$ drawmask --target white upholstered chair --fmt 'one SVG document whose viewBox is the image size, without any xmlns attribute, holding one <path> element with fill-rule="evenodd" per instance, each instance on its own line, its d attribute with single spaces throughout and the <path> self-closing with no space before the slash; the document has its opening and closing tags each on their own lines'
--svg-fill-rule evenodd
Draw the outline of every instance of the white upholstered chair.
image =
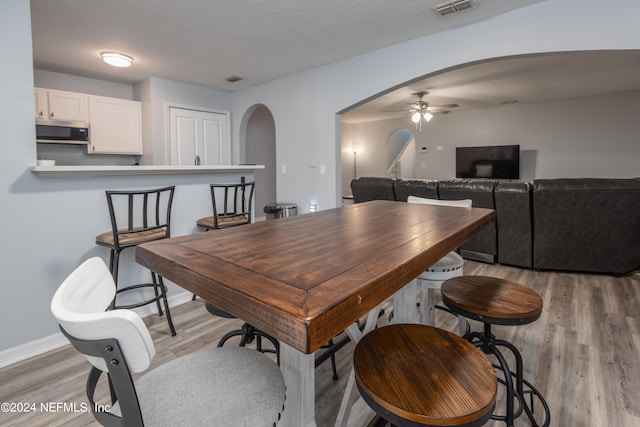
<svg viewBox="0 0 640 427">
<path fill-rule="evenodd" d="M 452 251 L 424 272 L 418 276 L 417 281 L 420 291 L 420 323 L 427 325 L 434 326 L 435 320 L 435 290 L 440 289 L 443 282 L 451 278 L 462 276 L 463 272 L 464 259 L 457 253 Z M 407 202 L 412 203 L 463 208 L 472 208 L 472 202 L 470 199 L 458 200 L 442 200 L 422 198 L 414 196 L 409 196 Z M 459 333 L 462 337 L 467 331 L 467 321 L 459 315 Z"/>
<path fill-rule="evenodd" d="M 250 426 L 274 426 L 283 408 L 285 397 L 284 379 L 277 365 L 261 353 L 241 347 L 205 349 L 185 355 L 149 371 L 134 382 L 131 375 L 147 370 L 156 353 L 150 333 L 138 314 L 128 309 L 106 311 L 114 297 L 116 288 L 111 273 L 102 259 L 96 257 L 85 261 L 63 282 L 52 299 L 51 310 L 62 331 L 76 349 L 85 355 L 92 365 L 86 389 L 90 407 L 97 421 L 106 426 L 200 426 L 207 425 Z M 108 372 L 111 402 L 94 402 L 94 395 L 101 372 Z"/>
</svg>

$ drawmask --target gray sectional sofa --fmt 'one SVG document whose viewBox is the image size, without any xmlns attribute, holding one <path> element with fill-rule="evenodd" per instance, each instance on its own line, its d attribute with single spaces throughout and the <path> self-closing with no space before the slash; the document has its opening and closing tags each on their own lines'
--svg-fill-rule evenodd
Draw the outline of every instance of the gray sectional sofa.
<svg viewBox="0 0 640 427">
<path fill-rule="evenodd" d="M 640 178 L 616 179 L 588 178 L 535 180 L 531 182 L 514 182 L 484 179 L 429 180 L 364 177 L 351 181 L 354 203 L 380 199 L 406 202 L 409 195 L 446 200 L 471 199 L 474 207 L 496 209 L 496 220 L 459 248 L 462 257 L 491 263 L 495 262 L 528 268 L 602 273 L 620 275 L 640 269 Z"/>
</svg>

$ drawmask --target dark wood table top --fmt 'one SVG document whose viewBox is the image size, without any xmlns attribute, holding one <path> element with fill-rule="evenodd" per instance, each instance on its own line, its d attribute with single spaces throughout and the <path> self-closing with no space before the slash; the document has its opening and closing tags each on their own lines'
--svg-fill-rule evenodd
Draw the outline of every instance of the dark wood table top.
<svg viewBox="0 0 640 427">
<path fill-rule="evenodd" d="M 492 324 L 511 325 L 517 325 L 530 323 L 538 319 L 542 313 L 543 301 L 540 295 L 524 285 L 501 278 L 481 276 L 462 276 L 445 281 L 441 288 L 441 293 L 444 304 L 456 313 L 472 319 Z"/>
<path fill-rule="evenodd" d="M 136 248 L 136 261 L 209 302 L 235 315 L 304 353 L 310 354 L 393 294 L 446 254 L 466 241 L 495 218 L 494 210 L 476 208 L 472 209 L 422 205 L 388 201 L 372 201 L 319 212 L 173 238 L 141 245 Z"/>
<path fill-rule="evenodd" d="M 405 426 L 483 425 L 491 415 L 496 402 L 497 382 L 495 371 L 490 360 L 470 342 L 447 331 L 430 326 L 411 324 L 398 324 L 379 328 L 364 336 L 357 345 L 354 354 L 355 377 L 362 395 L 369 405 L 394 425 Z"/>
</svg>

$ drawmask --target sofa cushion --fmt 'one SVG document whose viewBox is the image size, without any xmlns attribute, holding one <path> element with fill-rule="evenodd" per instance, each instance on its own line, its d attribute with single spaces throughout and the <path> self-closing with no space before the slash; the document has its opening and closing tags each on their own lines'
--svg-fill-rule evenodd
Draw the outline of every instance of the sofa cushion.
<svg viewBox="0 0 640 427">
<path fill-rule="evenodd" d="M 499 263 L 532 268 L 532 218 L 531 195 L 531 184 L 526 182 L 509 182 L 505 181 L 497 183 L 494 192 L 497 225 L 498 259 Z"/>
<path fill-rule="evenodd" d="M 438 199 L 438 180 L 406 179 L 396 179 L 394 182 L 394 191 L 397 201 L 402 201 L 406 202 L 409 196 L 413 196 L 431 199 Z"/>
<path fill-rule="evenodd" d="M 474 208 L 484 208 L 495 209 L 494 196 L 494 189 L 497 181 L 486 179 L 457 179 L 455 180 L 443 180 L 439 182 L 438 188 L 439 198 L 445 200 L 452 200 L 471 199 Z M 461 253 L 464 257 L 485 261 L 494 262 L 497 257 L 497 232 L 496 221 L 488 225 L 460 247 Z"/>
<path fill-rule="evenodd" d="M 351 180 L 351 188 L 354 199 L 354 203 L 359 203 L 374 200 L 396 200 L 394 190 L 394 179 L 381 177 L 362 177 L 362 178 Z"/>
<path fill-rule="evenodd" d="M 544 269 L 598 272 L 624 274 L 640 267 L 640 180 L 630 179 L 579 178 L 579 179 L 533 180 L 533 268 Z"/>
</svg>

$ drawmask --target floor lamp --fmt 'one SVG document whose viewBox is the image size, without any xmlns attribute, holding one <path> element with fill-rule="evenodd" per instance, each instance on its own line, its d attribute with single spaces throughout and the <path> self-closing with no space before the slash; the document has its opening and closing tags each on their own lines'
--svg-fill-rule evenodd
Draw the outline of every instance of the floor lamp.
<svg viewBox="0 0 640 427">
<path fill-rule="evenodd" d="M 356 173 L 356 161 L 357 153 L 359 150 L 359 146 L 358 142 L 353 142 L 351 145 L 351 146 L 353 153 L 353 179 L 355 179 L 357 178 Z"/>
</svg>

